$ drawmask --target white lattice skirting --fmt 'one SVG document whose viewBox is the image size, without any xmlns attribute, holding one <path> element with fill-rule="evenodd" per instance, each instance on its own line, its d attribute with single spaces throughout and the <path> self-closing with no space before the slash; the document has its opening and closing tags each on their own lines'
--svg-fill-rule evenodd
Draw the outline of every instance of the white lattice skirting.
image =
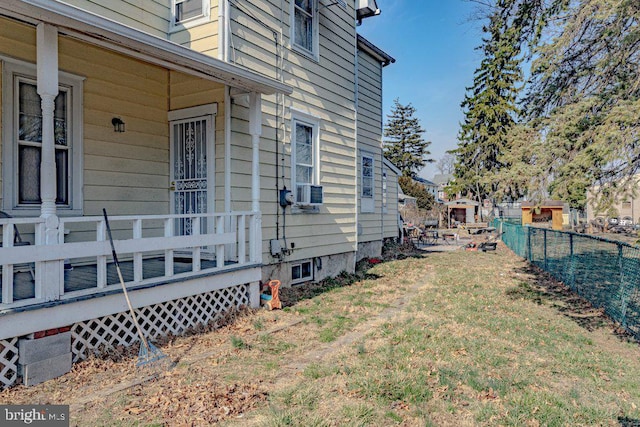
<svg viewBox="0 0 640 427">
<path fill-rule="evenodd" d="M 14 384 L 17 378 L 18 361 L 19 357 L 18 350 L 18 337 L 5 340 L 0 340 L 0 387 L 5 388 Z"/>
<path fill-rule="evenodd" d="M 205 325 L 216 320 L 230 309 L 249 305 L 249 285 L 240 285 L 232 287 L 144 307 L 135 310 L 141 327 L 147 337 L 151 339 L 171 335 L 180 335 L 192 328 Z M 136 329 L 129 312 L 123 312 L 95 319 L 76 323 L 71 327 L 72 337 L 71 349 L 74 362 L 82 360 L 97 352 L 113 349 L 119 346 L 129 346 L 139 341 Z M 18 364 L 18 337 L 7 340 L 0 340 L 0 387 L 5 388 L 14 384 L 17 380 Z"/>
</svg>

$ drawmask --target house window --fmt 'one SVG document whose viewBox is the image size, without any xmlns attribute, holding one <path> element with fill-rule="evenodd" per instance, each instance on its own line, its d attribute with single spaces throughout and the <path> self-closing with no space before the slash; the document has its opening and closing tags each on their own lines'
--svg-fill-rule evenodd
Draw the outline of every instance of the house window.
<svg viewBox="0 0 640 427">
<path fill-rule="evenodd" d="M 210 0 L 172 0 L 172 26 L 177 28 L 173 29 L 180 29 L 186 26 L 191 26 L 203 23 L 209 21 L 210 11 Z"/>
<path fill-rule="evenodd" d="M 374 189 L 373 187 L 374 171 L 373 167 L 374 161 L 373 157 L 366 155 L 362 156 L 362 198 L 373 198 Z"/>
<path fill-rule="evenodd" d="M 4 62 L 3 85 L 7 89 L 3 96 L 2 121 L 8 125 L 3 129 L 3 155 L 4 173 L 3 186 L 4 202 L 3 209 L 11 213 L 38 211 L 41 204 L 40 171 L 42 148 L 42 117 L 41 98 L 37 92 L 36 65 L 19 62 Z M 60 73 L 58 94 L 54 102 L 54 140 L 56 175 L 56 202 L 58 209 L 80 213 L 82 208 L 81 128 L 82 120 L 82 79 L 65 73 Z"/>
<path fill-rule="evenodd" d="M 293 2 L 292 25 L 292 38 L 294 47 L 300 48 L 305 52 L 315 56 L 317 51 L 317 0 L 296 0 Z"/>
<path fill-rule="evenodd" d="M 361 157 L 361 212 L 374 212 L 374 157 L 369 154 L 363 154 Z"/>
<path fill-rule="evenodd" d="M 298 263 L 292 264 L 291 271 L 292 284 L 294 284 L 308 281 L 313 279 L 313 270 L 311 261 L 305 261 Z"/>
<path fill-rule="evenodd" d="M 319 166 L 318 129 L 319 125 L 318 121 L 308 117 L 300 117 L 294 113 L 292 124 L 292 185 L 295 195 L 295 202 L 298 204 L 304 204 L 308 202 L 307 197 L 310 186 L 319 184 Z"/>
</svg>

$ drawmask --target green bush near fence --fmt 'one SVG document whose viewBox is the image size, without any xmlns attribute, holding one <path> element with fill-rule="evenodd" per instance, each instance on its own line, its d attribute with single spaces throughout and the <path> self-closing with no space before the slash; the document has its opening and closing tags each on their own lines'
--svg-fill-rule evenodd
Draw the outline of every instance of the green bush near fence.
<svg viewBox="0 0 640 427">
<path fill-rule="evenodd" d="M 594 307 L 602 309 L 637 339 L 640 340 L 640 248 L 627 244 L 587 235 L 519 225 L 507 222 L 496 221 L 495 226 L 502 229 L 502 241 L 518 255 L 526 259 L 534 265 L 546 271 L 553 277 L 590 302 Z"/>
</svg>

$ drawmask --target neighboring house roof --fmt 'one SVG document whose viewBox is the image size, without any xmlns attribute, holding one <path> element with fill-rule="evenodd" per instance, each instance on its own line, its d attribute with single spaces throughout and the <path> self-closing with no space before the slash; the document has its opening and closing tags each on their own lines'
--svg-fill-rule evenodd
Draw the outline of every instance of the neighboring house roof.
<svg viewBox="0 0 640 427">
<path fill-rule="evenodd" d="M 419 177 L 415 177 L 414 180 L 419 182 L 426 186 L 436 187 L 438 185 L 426 179 Z"/>
<path fill-rule="evenodd" d="M 385 66 L 395 62 L 395 59 L 367 40 L 358 33 L 357 38 L 358 49 L 359 49 L 367 53 L 380 62 Z"/>
<path fill-rule="evenodd" d="M 280 93 L 291 94 L 292 88 L 276 80 L 220 60 L 169 41 L 56 0 L 1 0 L 0 11 L 3 15 L 10 16 L 35 24 L 43 22 L 58 26 L 61 33 L 110 49 L 131 55 L 158 65 L 246 90 L 266 94 Z"/>
<path fill-rule="evenodd" d="M 432 180 L 435 184 L 440 185 L 445 185 L 451 181 L 455 177 L 451 174 L 435 174 Z"/>
<path fill-rule="evenodd" d="M 383 157 L 383 161 L 384 165 L 388 167 L 391 170 L 397 175 L 400 176 L 402 175 L 402 172 L 389 160 L 385 157 Z"/>
<path fill-rule="evenodd" d="M 400 201 L 405 200 L 411 199 L 415 199 L 418 200 L 416 198 L 405 194 L 400 186 L 398 189 L 398 198 Z"/>
<path fill-rule="evenodd" d="M 464 205 L 479 206 L 479 202 L 470 199 L 464 198 L 460 198 L 462 199 L 458 199 L 443 203 L 447 206 L 451 206 L 453 207 L 457 205 Z"/>
<path fill-rule="evenodd" d="M 554 200 L 542 200 L 544 201 L 537 202 L 527 201 L 523 201 L 521 205 L 523 207 L 562 207 L 565 205 L 565 202 Z"/>
</svg>

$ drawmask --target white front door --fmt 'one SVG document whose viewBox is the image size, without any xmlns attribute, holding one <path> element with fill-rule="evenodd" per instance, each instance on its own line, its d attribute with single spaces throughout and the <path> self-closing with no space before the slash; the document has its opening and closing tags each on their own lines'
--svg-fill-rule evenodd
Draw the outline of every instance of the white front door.
<svg viewBox="0 0 640 427">
<path fill-rule="evenodd" d="M 172 176 L 171 177 L 171 202 L 173 212 L 177 214 L 194 214 L 210 212 L 214 210 L 213 200 L 214 188 L 213 182 L 214 172 L 214 128 L 215 104 L 199 107 L 169 112 L 170 126 Z M 177 219 L 174 227 L 176 235 L 193 235 L 193 219 L 189 218 Z M 200 232 L 205 232 L 212 224 L 208 221 L 201 219 Z"/>
</svg>

